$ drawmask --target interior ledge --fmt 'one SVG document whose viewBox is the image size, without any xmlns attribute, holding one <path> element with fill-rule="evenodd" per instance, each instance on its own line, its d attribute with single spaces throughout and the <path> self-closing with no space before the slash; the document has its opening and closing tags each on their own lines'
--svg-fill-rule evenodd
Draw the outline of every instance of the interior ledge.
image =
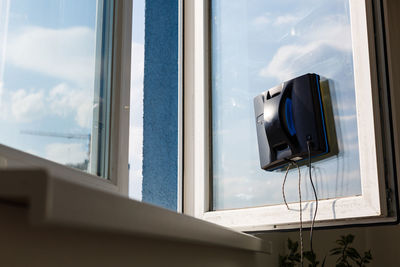
<svg viewBox="0 0 400 267">
<path fill-rule="evenodd" d="M 48 226 L 57 225 L 120 232 L 137 235 L 178 240 L 189 242 L 201 243 L 260 252 L 270 251 L 264 241 L 256 237 L 239 232 L 188 216 L 130 199 L 117 194 L 103 191 L 65 180 L 60 177 L 49 176 L 46 171 L 38 169 L 30 170 L 0 170 L 0 198 L 7 201 L 26 204 L 29 211 L 30 220 L 33 225 Z"/>
</svg>

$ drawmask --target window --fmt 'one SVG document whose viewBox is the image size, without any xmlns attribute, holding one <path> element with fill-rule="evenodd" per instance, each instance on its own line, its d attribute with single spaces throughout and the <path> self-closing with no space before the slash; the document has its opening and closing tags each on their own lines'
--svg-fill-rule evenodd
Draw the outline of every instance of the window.
<svg viewBox="0 0 400 267">
<path fill-rule="evenodd" d="M 52 173 L 87 185 L 118 192 L 135 199 L 165 207 L 175 211 L 180 209 L 180 172 L 178 168 L 180 158 L 178 130 L 180 123 L 180 50 L 180 1 L 169 3 L 148 2 L 145 15 L 145 0 L 125 1 L 102 0 L 78 1 L 53 1 L 43 0 L 33 3 L 23 0 L 1 2 L 0 9 L 1 14 L 0 25 L 1 36 L 0 43 L 1 82 L 2 86 L 0 126 L 9 130 L 0 132 L 0 167 L 25 167 L 42 166 Z M 147 73 L 144 75 L 145 18 L 150 31 L 146 38 L 147 48 Z M 146 135 L 148 142 L 143 142 L 143 131 Z M 146 85 L 147 98 L 144 98 L 144 85 Z M 146 118 L 148 127 L 142 127 Z M 161 39 L 163 46 L 158 45 Z"/>
<path fill-rule="evenodd" d="M 107 94 L 110 88 L 97 79 L 103 66 L 108 63 L 106 48 L 100 45 L 103 39 L 111 39 L 104 35 L 110 33 L 110 29 L 102 29 L 104 17 L 100 1 L 87 1 L 83 3 L 71 1 L 62 6 L 61 0 L 45 7 L 46 1 L 35 3 L 27 1 L 8 2 L 4 8 L 3 25 L 6 34 L 2 35 L 3 48 L 1 81 L 2 85 L 2 128 L 8 130 L 1 133 L 1 143 L 30 153 L 38 156 L 102 176 L 106 175 L 105 161 L 101 164 L 99 155 L 107 145 L 96 141 L 109 128 L 106 114 L 100 115 L 99 109 L 108 114 L 107 108 L 110 103 L 98 101 L 106 98 L 100 94 Z M 45 12 L 53 15 L 42 19 Z M 104 165 L 104 170 L 100 170 L 100 165 Z M 81 12 L 75 12 L 76 7 Z M 107 72 L 107 65 L 103 68 Z"/>
<path fill-rule="evenodd" d="M 295 176 L 293 172 L 292 188 L 287 187 L 292 209 L 288 211 L 282 203 L 281 189 L 284 173 L 277 171 L 271 173 L 260 170 L 253 107 L 253 97 L 266 90 L 284 81 L 309 72 L 315 72 L 329 79 L 339 152 L 336 157 L 315 163 L 312 170 L 320 199 L 317 225 L 347 224 L 352 222 L 348 219 L 365 218 L 357 222 L 394 221 L 395 203 L 386 200 L 393 197 L 393 172 L 388 105 L 389 98 L 382 93 L 386 90 L 383 83 L 384 73 L 380 11 L 381 5 L 380 1 L 315 1 L 311 0 L 306 2 L 284 1 L 273 3 L 262 1 L 200 1 L 186 6 L 185 13 L 195 12 L 195 16 L 185 15 L 185 211 L 198 217 L 226 226 L 249 231 L 295 227 L 299 217 Z M 306 201 L 303 212 L 306 222 L 310 222 L 315 207 L 310 186 L 303 178 L 302 190 Z M 306 167 L 301 167 L 302 176 L 306 178 Z"/>
<path fill-rule="evenodd" d="M 213 210 L 270 205 L 283 203 L 282 194 L 278 189 L 282 184 L 283 171 L 266 172 L 260 168 L 255 125 L 253 118 L 254 111 L 252 101 L 256 95 L 282 82 L 306 73 L 317 73 L 329 80 L 333 99 L 333 110 L 340 154 L 321 162 L 317 162 L 313 165 L 316 184 L 321 199 L 360 195 L 361 191 L 355 91 L 352 52 L 349 4 L 348 0 L 334 1 L 292 2 L 288 1 L 273 5 L 264 1 L 243 2 L 235 4 L 222 1 L 211 1 L 211 64 L 212 134 L 212 156 Z M 297 169 L 289 172 L 286 186 L 287 200 L 291 202 L 297 202 Z M 303 198 L 311 200 L 313 196 L 307 179 L 303 179 Z M 307 178 L 307 169 L 302 167 L 302 176 Z"/>
<path fill-rule="evenodd" d="M 249 177 L 254 168 L 248 166 L 233 172 L 245 177 L 237 183 L 241 188 L 227 192 L 224 183 L 232 177 L 231 171 L 242 162 L 233 160 L 228 165 L 228 172 L 224 171 L 225 142 L 240 147 L 238 139 L 231 140 L 223 132 L 232 125 L 225 124 L 227 119 L 239 119 L 243 125 L 234 131 L 236 138 L 249 138 L 254 122 L 253 114 L 247 120 L 240 116 L 230 118 L 226 108 L 219 109 L 224 103 L 236 108 L 245 103 L 238 102 L 249 98 L 286 78 L 270 71 L 269 63 L 280 48 L 294 46 L 300 51 L 322 52 L 300 38 L 296 40 L 296 28 L 289 44 L 278 39 L 266 44 L 273 48 L 264 50 L 266 59 L 259 63 L 254 60 L 256 56 L 243 57 L 244 49 L 253 38 L 225 39 L 224 22 L 233 18 L 225 14 L 234 5 L 250 5 L 249 1 L 229 2 L 203 0 L 184 2 L 184 75 L 183 130 L 180 120 L 179 88 L 178 39 L 176 32 L 162 35 L 175 44 L 170 51 L 161 45 L 154 46 L 157 52 L 147 49 L 155 68 L 149 68 L 154 98 L 144 97 L 144 139 L 156 141 L 143 146 L 148 162 L 143 164 L 145 175 L 155 192 L 162 196 L 166 181 L 173 189 L 166 192 L 173 201 L 164 205 L 175 210 L 180 209 L 180 171 L 183 171 L 183 209 L 185 213 L 232 228 L 249 231 L 295 227 L 298 221 L 298 211 L 292 208 L 289 212 L 278 197 L 267 198 L 260 193 L 257 200 L 252 194 L 243 194 L 249 185 L 257 190 L 251 179 L 260 180 L 260 176 Z M 44 69 L 30 65 L 17 66 L 19 54 L 9 58 L 9 43 L 25 32 L 12 30 L 14 20 L 26 21 L 26 17 L 14 16 L 12 7 L 24 2 L 4 1 L 0 4 L 0 62 L 1 96 L 9 113 L 26 111 L 19 122 L 14 120 L 15 135 L 6 138 L 27 137 L 38 142 L 39 152 L 4 139 L 0 148 L 0 167 L 45 167 L 49 172 L 91 186 L 128 195 L 128 137 L 130 102 L 132 2 L 128 1 L 99 1 L 76 3 L 73 7 L 91 5 L 76 12 L 64 2 L 38 2 L 34 7 L 47 3 L 46 7 L 55 9 L 49 16 L 37 16 L 40 23 L 50 18 L 60 22 L 59 29 L 78 28 L 93 32 L 91 42 L 64 40 L 65 32 L 59 36 L 54 33 L 60 30 L 56 27 L 46 30 L 55 36 L 38 40 L 39 46 L 56 43 L 56 54 L 47 61 L 48 73 L 43 74 Z M 348 190 L 339 193 L 332 189 L 332 185 L 321 176 L 333 160 L 315 163 L 314 171 L 322 197 L 317 220 L 318 225 L 347 224 L 356 218 L 361 223 L 393 221 L 396 215 L 393 191 L 393 164 L 390 111 L 387 103 L 389 99 L 385 85 L 384 42 L 378 0 L 322 2 L 312 10 L 323 11 L 326 16 L 317 21 L 329 21 L 330 12 L 343 28 L 338 29 L 341 42 L 323 46 L 330 49 L 339 47 L 339 60 L 334 64 L 329 60 L 338 60 L 337 56 L 327 57 L 325 52 L 320 54 L 325 60 L 315 71 L 327 76 L 336 84 L 338 72 L 329 73 L 331 66 L 348 68 L 346 84 L 352 97 L 334 91 L 338 98 L 356 102 L 348 115 L 342 108 L 336 108 L 337 115 L 346 116 L 358 125 L 343 125 L 345 118 L 335 120 L 342 146 L 338 159 L 342 161 L 351 158 L 356 163 L 351 166 L 345 161 L 344 175 L 355 178 L 351 183 L 343 175 L 343 181 L 349 185 Z M 84 54 L 76 56 L 81 60 L 89 55 L 92 73 L 91 84 L 81 90 L 64 85 L 53 92 L 53 96 L 75 96 L 83 91 L 90 95 L 71 101 L 49 101 L 53 85 L 70 83 L 76 68 L 84 67 L 87 62 L 59 71 L 70 58 L 59 59 L 54 56 L 64 56 L 58 49 L 66 45 L 89 46 L 88 50 L 70 49 Z M 255 86 L 246 86 L 243 79 L 236 80 L 240 86 L 255 91 L 225 89 L 221 74 L 228 68 L 238 66 L 223 61 L 229 58 L 234 64 L 238 56 L 246 67 L 241 70 L 261 74 L 259 80 L 251 79 Z M 236 9 L 244 16 L 234 16 L 241 23 L 235 32 L 246 32 L 246 22 L 267 23 L 267 18 L 245 14 L 254 7 Z M 49 117 L 56 120 L 57 130 L 47 129 L 42 116 L 29 124 L 23 120 L 42 112 L 28 112 L 27 108 L 38 109 L 43 112 L 51 110 Z M 86 127 L 79 126 L 77 101 L 92 101 L 91 110 L 84 113 L 89 122 Z M 46 147 L 53 139 L 65 144 L 64 149 L 54 149 L 61 157 L 47 157 L 60 163 L 43 159 L 46 155 Z M 296 14 L 275 14 L 277 26 L 296 21 L 295 15 L 304 16 L 299 8 Z M 8 75 L 18 67 L 24 72 L 24 79 L 15 79 L 15 85 L 8 83 Z M 304 184 L 306 199 L 303 214 L 311 214 L 315 207 Z M 66 25 L 66 14 L 80 17 L 87 24 Z M 241 154 L 254 159 L 255 171 L 259 172 L 258 158 L 249 154 L 258 152 L 255 146 Z M 159 79 L 154 73 L 164 78 L 166 65 L 178 79 Z M 302 72 L 298 66 L 293 66 L 283 74 L 291 76 Z M 44 36 L 41 32 L 27 37 L 29 41 L 20 44 L 35 44 L 35 38 Z M 168 55 L 168 63 L 158 61 L 158 55 Z M 12 99 L 18 101 L 18 109 L 13 110 L 6 105 L 13 105 Z M 278 174 L 258 173 L 271 180 Z M 327 13 L 323 3 L 336 7 Z M 39 55 L 37 60 L 27 62 L 35 64 L 46 58 Z M 356 135 L 352 141 L 347 140 L 349 131 Z M 145 35 L 152 38 L 152 44 L 157 43 L 158 36 Z M 30 80 L 28 88 L 17 83 Z M 227 94 L 230 102 L 225 102 L 220 94 Z M 140 169 L 131 165 L 133 171 L 139 170 L 138 184 L 140 184 Z M 295 198 L 291 196 L 291 206 L 297 207 Z M 160 24 L 167 17 L 155 16 Z M 184 140 L 181 152 L 180 136 L 183 132 Z M 285 5 L 291 1 L 282 1 L 273 5 Z M 326 24 L 320 23 L 314 28 L 324 33 L 319 27 Z M 269 13 L 269 7 L 256 10 Z M 184 158 L 183 169 L 180 165 L 180 155 Z M 351 144 L 359 147 L 350 153 Z M 238 155 L 233 149 L 227 156 Z M 85 9 L 92 15 L 82 16 Z M 225 57 L 223 47 L 231 54 Z M 255 72 L 251 67 L 265 68 Z M 239 97 L 229 96 L 233 92 L 238 93 Z M 76 169 L 63 166 L 58 163 L 70 165 Z M 86 170 L 91 173 L 80 172 L 76 168 Z M 141 200 L 154 203 L 151 198 Z M 306 224 L 312 216 L 305 216 Z M 162 106 L 157 104 L 160 99 L 164 101 Z M 80 147 L 80 153 L 71 154 Z M 28 52 L 30 47 L 18 51 Z M 356 171 L 350 176 L 351 167 Z M 265 4 L 255 1 L 250 4 Z M 13 94 L 21 89 L 14 99 Z M 70 109 L 61 109 L 63 104 Z M 255 27 L 250 31 L 254 35 Z M 99 179 L 98 175 L 108 179 Z"/>
<path fill-rule="evenodd" d="M 20 1 L 3 1 L 0 5 L 0 52 L 0 89 L 1 112 L 0 123 L 2 130 L 0 136 L 2 164 L 6 166 L 22 165 L 26 166 L 43 165 L 51 171 L 71 173 L 71 179 L 128 194 L 128 149 L 125 145 L 128 141 L 130 61 L 130 47 L 125 45 L 131 38 L 131 24 L 123 21 L 131 18 L 131 3 L 127 1 L 97 0 L 85 1 Z M 61 168 L 53 161 L 105 178 L 103 181 L 68 168 Z"/>
</svg>

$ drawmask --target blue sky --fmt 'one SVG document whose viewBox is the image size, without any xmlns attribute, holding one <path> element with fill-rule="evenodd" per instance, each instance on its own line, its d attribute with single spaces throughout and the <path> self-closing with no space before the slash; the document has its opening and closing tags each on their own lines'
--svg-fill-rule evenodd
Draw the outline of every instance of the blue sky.
<svg viewBox="0 0 400 267">
<path fill-rule="evenodd" d="M 340 152 L 338 156 L 314 164 L 314 173 L 320 198 L 328 198 L 361 194 L 359 172 L 357 128 L 353 74 L 351 36 L 348 0 L 315 0 L 295 1 L 283 0 L 279 1 L 245 0 L 233 1 L 215 0 L 212 5 L 213 97 L 213 143 L 214 207 L 218 209 L 248 207 L 282 203 L 281 187 L 284 173 L 280 171 L 267 172 L 260 169 L 253 105 L 253 97 L 285 81 L 306 73 L 317 73 L 329 79 Z M 298 201 L 296 171 L 290 171 L 286 190 L 288 201 Z M 312 198 L 310 184 L 306 178 L 306 168 L 302 167 L 304 198 Z"/>
<path fill-rule="evenodd" d="M 96 27 L 96 0 L 10 0 L 0 2 L 0 126 L 3 130 L 0 134 L 0 143 L 64 164 L 75 164 L 83 162 L 88 157 L 88 140 L 34 136 L 21 134 L 23 130 L 53 132 L 67 134 L 90 134 L 92 126 Z M 144 19 L 144 0 L 134 0 L 132 56 L 132 98 L 131 121 L 130 163 L 131 167 L 130 176 L 132 180 L 130 191 L 132 197 L 140 198 L 141 178 L 141 157 L 142 99 Z"/>
<path fill-rule="evenodd" d="M 87 157 L 88 145 L 88 140 L 38 137 L 20 134 L 24 130 L 37 130 L 70 134 L 89 134 L 91 127 L 91 100 L 93 96 L 96 1 L 36 1 L 14 0 L 8 2 L 8 33 L 5 41 L 4 52 L 0 60 L 4 65 L 3 75 L 0 79 L 2 83 L 1 107 L 1 127 L 8 130 L 0 133 L 0 141 L 4 144 L 47 158 L 63 163 L 75 163 L 82 162 Z"/>
</svg>

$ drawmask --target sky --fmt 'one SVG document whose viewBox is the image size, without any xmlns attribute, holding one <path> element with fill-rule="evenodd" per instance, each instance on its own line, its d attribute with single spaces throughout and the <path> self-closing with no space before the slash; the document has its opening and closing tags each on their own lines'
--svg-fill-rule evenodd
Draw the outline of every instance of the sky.
<svg viewBox="0 0 400 267">
<path fill-rule="evenodd" d="M 221 0 L 213 0 L 212 5 L 212 60 L 213 156 L 213 203 L 214 209 L 238 208 L 279 204 L 283 202 L 281 189 L 284 175 L 282 171 L 266 172 L 260 168 L 253 104 L 253 98 L 263 92 L 285 81 L 307 73 L 317 73 L 329 80 L 339 152 L 337 156 L 315 163 L 312 172 L 315 179 L 319 197 L 323 199 L 361 194 L 359 167 L 358 142 L 352 55 L 351 33 L 348 0 L 306 0 L 302 1 L 282 0 L 278 1 L 246 0 L 229 1 Z M 298 201 L 297 187 L 298 179 L 296 169 L 289 173 L 285 189 L 288 201 Z M 303 199 L 312 199 L 310 183 L 308 181 L 306 167 L 301 167 Z"/>
<path fill-rule="evenodd" d="M 0 5 L 0 128 L 0 143 L 62 164 L 75 165 L 83 163 L 88 159 L 89 147 L 89 138 L 85 138 L 92 132 L 96 38 L 96 0 L 11 0 L 1 0 Z M 144 0 L 134 0 L 132 55 L 130 145 L 130 196 L 141 200 L 141 161 L 143 93 L 144 13 Z M 42 136 L 37 131 L 65 135 L 73 138 Z M 37 134 L 25 134 L 32 131 Z"/>
<path fill-rule="evenodd" d="M 140 200 L 142 199 L 142 181 L 143 135 L 143 84 L 144 62 L 144 28 L 145 22 L 144 18 L 145 4 L 145 0 L 134 0 L 133 3 L 132 49 L 131 80 L 131 98 L 130 121 L 130 143 L 129 156 L 130 168 L 129 175 L 130 177 L 129 192 L 130 197 Z"/>
<path fill-rule="evenodd" d="M 63 164 L 76 164 L 84 161 L 88 153 L 88 138 L 82 139 L 74 139 L 47 137 L 23 134 L 22 131 L 35 131 L 56 132 L 62 134 L 90 134 L 92 119 L 91 115 L 93 94 L 94 72 L 96 1 L 36 1 L 14 0 L 2 5 L 2 13 L 6 13 L 1 18 L 1 25 L 7 24 L 7 33 L 1 36 L 2 52 L 0 62 L 3 67 L 0 78 L 1 89 L 0 108 L 0 120 L 1 128 L 8 130 L 0 132 L 0 142 L 15 148 L 20 149 L 45 158 L 51 159 Z"/>
</svg>

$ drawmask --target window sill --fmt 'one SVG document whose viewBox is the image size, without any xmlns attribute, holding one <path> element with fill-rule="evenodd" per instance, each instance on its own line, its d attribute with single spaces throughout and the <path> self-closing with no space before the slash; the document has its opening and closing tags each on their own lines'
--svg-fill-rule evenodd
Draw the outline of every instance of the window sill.
<svg viewBox="0 0 400 267">
<path fill-rule="evenodd" d="M 114 193 L 107 192 L 68 181 L 58 177 L 48 175 L 44 170 L 0 170 L 0 199 L 25 205 L 29 211 L 29 217 L 32 224 L 40 226 L 51 226 L 55 225 L 120 232 L 129 234 L 193 242 L 227 247 L 260 252 L 268 252 L 268 246 L 259 238 L 232 230 L 182 214 L 177 213 L 148 204 L 129 199 Z"/>
</svg>

